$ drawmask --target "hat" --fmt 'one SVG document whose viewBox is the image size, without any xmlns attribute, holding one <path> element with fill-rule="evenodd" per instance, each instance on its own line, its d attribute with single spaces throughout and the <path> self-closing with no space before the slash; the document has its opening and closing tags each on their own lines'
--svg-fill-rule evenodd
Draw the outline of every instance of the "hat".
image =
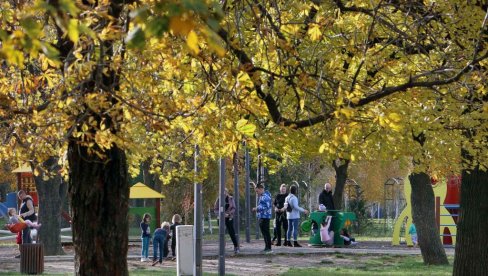
<svg viewBox="0 0 488 276">
<path fill-rule="evenodd" d="M 320 204 L 319 207 L 319 211 L 326 211 L 327 210 L 325 206 L 326 205 Z"/>
</svg>

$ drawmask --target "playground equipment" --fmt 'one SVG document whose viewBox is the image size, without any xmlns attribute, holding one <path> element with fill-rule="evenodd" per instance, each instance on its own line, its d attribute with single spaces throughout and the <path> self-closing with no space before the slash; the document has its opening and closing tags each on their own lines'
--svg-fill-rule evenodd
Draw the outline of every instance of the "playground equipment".
<svg viewBox="0 0 488 276">
<path fill-rule="evenodd" d="M 459 193 L 460 181 L 459 177 L 450 177 L 447 182 L 445 181 L 439 181 L 433 184 L 433 189 L 436 200 L 436 221 L 439 228 L 440 236 L 443 237 L 442 241 L 444 245 L 455 244 L 457 231 L 456 223 L 457 219 L 457 210 L 459 207 Z M 412 223 L 411 196 L 411 186 L 409 181 L 407 178 L 404 185 L 403 185 L 405 197 L 407 202 L 406 206 L 398 217 L 394 226 L 392 241 L 392 245 L 400 245 L 400 234 L 402 225 L 405 224 L 405 229 L 408 229 Z M 405 238 L 408 246 L 413 246 L 411 238 L 407 231 L 405 231 Z M 442 202 L 445 204 L 440 204 Z"/>
<path fill-rule="evenodd" d="M 33 198 L 34 207 L 38 207 L 38 196 L 36 187 L 33 174 L 31 168 L 26 164 L 22 166 L 12 171 L 12 172 L 16 174 L 17 178 L 17 190 L 23 190 L 29 195 Z"/>
<path fill-rule="evenodd" d="M 138 215 L 142 217 L 144 213 L 149 213 L 153 218 L 150 224 L 151 229 L 157 229 L 161 223 L 160 220 L 160 214 L 161 198 L 165 198 L 165 196 L 140 182 L 133 185 L 130 189 L 130 194 L 129 199 L 155 199 L 155 203 L 154 207 L 129 207 L 129 214 L 134 215 Z"/>
<path fill-rule="evenodd" d="M 341 212 L 337 210 L 329 210 L 325 212 L 319 211 L 311 212 L 308 220 L 302 222 L 301 227 L 302 232 L 308 232 L 312 230 L 312 233 L 309 240 L 309 244 L 313 246 L 322 246 L 324 245 L 321 240 L 320 231 L 320 226 L 327 216 L 332 216 L 333 218 L 331 229 L 335 233 L 334 238 L 334 246 L 339 247 L 344 246 L 344 242 L 339 234 L 341 229 L 346 228 L 348 229 L 356 219 L 356 215 L 351 212 Z"/>
<path fill-rule="evenodd" d="M 405 184 L 402 178 L 397 177 L 393 178 L 389 178 L 384 184 L 384 204 L 383 204 L 385 211 L 384 217 L 388 226 L 391 222 L 399 218 L 400 211 L 405 208 L 406 200 L 404 192 L 403 194 Z"/>
</svg>

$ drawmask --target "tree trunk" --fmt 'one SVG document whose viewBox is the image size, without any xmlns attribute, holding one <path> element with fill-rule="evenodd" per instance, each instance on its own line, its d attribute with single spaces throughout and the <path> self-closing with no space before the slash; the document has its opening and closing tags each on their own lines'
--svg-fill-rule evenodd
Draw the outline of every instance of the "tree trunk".
<svg viewBox="0 0 488 276">
<path fill-rule="evenodd" d="M 346 159 L 339 159 L 332 162 L 332 164 L 336 173 L 336 183 L 333 196 L 334 205 L 336 209 L 344 209 L 343 206 L 343 197 L 345 185 L 346 182 L 348 177 L 348 166 L 350 162 L 350 160 Z"/>
<path fill-rule="evenodd" d="M 155 188 L 154 187 L 153 181 L 151 181 L 151 176 L 152 176 L 149 171 L 150 171 L 150 161 L 151 160 L 147 159 L 141 163 L 141 168 L 143 179 L 143 183 L 147 186 L 151 188 Z M 144 207 L 150 207 L 154 206 L 154 199 L 143 199 L 144 201 Z"/>
<path fill-rule="evenodd" d="M 412 217 L 417 230 L 418 240 L 424 262 L 424 264 L 431 265 L 445 265 L 449 264 L 446 254 L 439 235 L 439 231 L 435 221 L 435 201 L 433 189 L 431 184 L 430 177 L 425 173 L 412 173 L 409 177 L 412 189 L 411 198 Z"/>
<path fill-rule="evenodd" d="M 473 170 L 463 170 L 462 177 L 460 208 L 458 220 L 456 245 L 453 275 L 488 275 L 488 237 L 487 233 L 488 229 L 488 173 L 477 168 Z"/>
<path fill-rule="evenodd" d="M 39 213 L 38 222 L 43 224 L 39 231 L 39 240 L 44 244 L 45 255 L 64 255 L 65 253 L 62 248 L 60 234 L 61 222 L 62 218 L 61 215 L 62 207 L 65 201 L 67 194 L 67 185 L 63 180 L 59 173 L 60 167 L 57 163 L 59 158 L 52 157 L 42 164 L 42 167 L 55 176 L 45 181 L 43 178 L 44 172 L 34 177 L 39 198 Z"/>
<path fill-rule="evenodd" d="M 70 183 L 69 192 L 71 200 L 73 225 L 72 223 L 75 252 L 75 271 L 77 275 L 128 275 L 127 261 L 128 243 L 128 210 L 129 188 L 127 176 L 127 163 L 124 152 L 115 145 L 109 150 L 105 151 L 106 158 L 102 160 L 87 153 L 87 148 L 79 145 L 75 142 L 70 142 L 68 150 L 68 158 L 70 166 Z"/>
</svg>

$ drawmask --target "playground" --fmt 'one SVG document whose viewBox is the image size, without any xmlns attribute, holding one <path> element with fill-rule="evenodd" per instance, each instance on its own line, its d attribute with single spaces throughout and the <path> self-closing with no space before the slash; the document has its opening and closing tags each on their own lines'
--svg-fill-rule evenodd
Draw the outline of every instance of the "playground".
<svg viewBox="0 0 488 276">
<path fill-rule="evenodd" d="M 248 243 L 245 236 L 241 234 L 241 252 L 237 255 L 231 253 L 230 242 L 228 242 L 225 257 L 226 273 L 237 275 L 250 275 L 258 273 L 262 275 L 280 275 L 294 269 L 306 269 L 312 267 L 325 267 L 339 269 L 364 269 L 366 264 L 376 264 L 383 267 L 391 267 L 390 261 L 400 262 L 407 257 L 409 262 L 422 262 L 420 248 L 412 246 L 411 239 L 406 230 L 411 222 L 405 218 L 411 217 L 410 201 L 411 186 L 400 181 L 386 181 L 385 186 L 385 197 L 383 209 L 369 219 L 375 226 L 372 232 L 380 232 L 378 228 L 388 228 L 386 236 L 374 237 L 357 236 L 358 244 L 354 246 L 345 246 L 340 236 L 334 236 L 334 247 L 323 247 L 317 227 L 329 214 L 336 218 L 332 229 L 337 233 L 343 228 L 351 229 L 357 221 L 356 213 L 341 211 L 314 212 L 302 218 L 300 243 L 304 244 L 304 248 L 284 247 L 273 247 L 273 253 L 264 255 L 261 251 L 263 246 L 262 238 L 254 238 Z M 450 214 L 445 207 L 455 208 L 458 195 L 459 181 L 449 180 L 437 183 L 434 187 L 436 198 L 436 209 L 439 231 L 445 245 L 446 254 L 452 259 L 454 253 L 456 213 Z M 205 272 L 219 273 L 219 242 L 215 235 L 218 231 L 217 222 L 210 216 L 203 221 L 203 233 L 202 264 Z M 62 236 L 64 241 L 63 248 L 66 255 L 58 256 L 44 256 L 44 272 L 50 274 L 68 273 L 74 270 L 74 251 L 69 236 Z M 148 263 L 140 262 L 141 245 L 135 229 L 130 236 L 129 250 L 127 258 L 129 270 L 135 273 L 160 269 L 167 270 L 176 269 L 176 261 L 165 261 L 162 266 L 154 268 Z M 13 258 L 18 252 L 17 246 L 3 235 L 0 243 L 0 273 L 19 271 L 20 259 Z M 135 199 L 142 198 L 155 199 L 155 206 L 160 206 L 160 201 L 164 196 L 141 183 L 136 183 L 131 189 L 130 198 Z M 155 218 L 161 217 L 156 207 L 131 207 L 130 218 L 136 228 L 139 220 L 134 218 L 148 212 Z M 8 201 L 2 204 L 2 208 L 16 203 L 16 194 L 12 193 L 7 196 Z M 156 218 L 151 225 L 153 230 L 160 222 Z M 380 212 L 385 214 L 379 219 L 374 219 Z M 450 265 L 441 270 L 451 270 Z M 446 218 L 450 219 L 449 224 L 445 223 Z M 20 188 L 26 188 L 22 182 Z"/>
</svg>

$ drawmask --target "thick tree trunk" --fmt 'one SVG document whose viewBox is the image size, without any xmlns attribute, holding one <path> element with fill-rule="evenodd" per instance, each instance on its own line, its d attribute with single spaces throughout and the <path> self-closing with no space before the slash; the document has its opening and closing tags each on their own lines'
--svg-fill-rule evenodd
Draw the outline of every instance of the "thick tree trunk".
<svg viewBox="0 0 488 276">
<path fill-rule="evenodd" d="M 68 156 L 70 167 L 70 183 L 69 192 L 71 200 L 73 225 L 72 223 L 75 252 L 75 271 L 77 275 L 128 275 L 127 261 L 128 243 L 128 208 L 129 190 L 126 159 L 124 152 L 115 145 L 109 150 L 105 151 L 106 158 L 102 161 L 93 154 L 89 155 L 86 147 L 79 146 L 76 142 L 69 142 Z"/>
<path fill-rule="evenodd" d="M 345 185 L 346 182 L 348 177 L 348 166 L 350 162 L 350 160 L 346 159 L 341 159 L 332 162 L 334 168 L 336 173 L 336 183 L 333 196 L 334 205 L 336 209 L 344 209 L 343 206 L 343 197 Z"/>
<path fill-rule="evenodd" d="M 463 170 L 462 174 L 461 197 L 460 208 L 458 220 L 456 245 L 454 267 L 453 275 L 488 275 L 488 184 L 488 172 L 479 170 L 477 167 L 475 170 Z"/>
<path fill-rule="evenodd" d="M 45 173 L 42 173 L 35 177 L 35 181 L 39 199 L 39 213 L 38 222 L 43 224 L 39 231 L 39 240 L 44 244 L 45 255 L 64 255 L 65 253 L 62 248 L 60 235 L 61 221 L 62 220 L 61 213 L 62 207 L 67 195 L 67 185 L 63 180 L 59 173 L 60 167 L 57 163 L 59 158 L 51 157 L 41 165 L 44 169 L 54 175 L 47 180 L 43 180 Z"/>
<path fill-rule="evenodd" d="M 424 263 L 428 265 L 444 265 L 449 263 L 443 246 L 440 237 L 438 228 L 435 221 L 435 201 L 434 194 L 429 175 L 422 173 L 414 173 L 409 176 L 409 178 L 412 188 L 411 199 L 412 217 L 417 230 L 418 239 L 418 243 L 420 247 Z"/>
</svg>

